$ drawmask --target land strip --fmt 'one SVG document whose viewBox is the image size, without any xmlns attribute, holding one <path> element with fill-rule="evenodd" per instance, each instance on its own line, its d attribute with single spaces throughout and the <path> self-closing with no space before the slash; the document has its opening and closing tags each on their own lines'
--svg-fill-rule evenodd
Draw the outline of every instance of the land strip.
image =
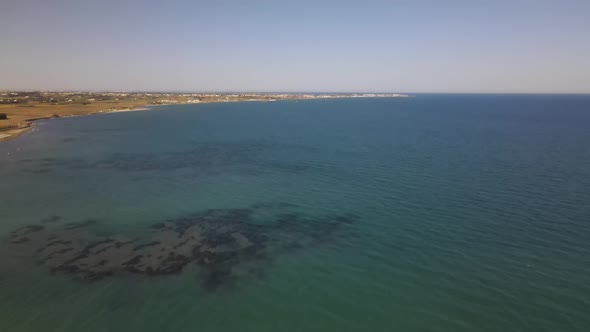
<svg viewBox="0 0 590 332">
<path fill-rule="evenodd" d="M 225 102 L 261 101 L 344 98 L 409 97 L 403 94 L 286 94 L 264 93 L 235 94 L 223 93 L 154 93 L 122 92 L 79 92 L 16 91 L 1 91 L 0 96 L 0 141 L 13 138 L 29 130 L 34 120 L 72 116 L 76 116 L 133 110 L 143 110 L 150 106 L 170 104 L 183 104 Z"/>
</svg>

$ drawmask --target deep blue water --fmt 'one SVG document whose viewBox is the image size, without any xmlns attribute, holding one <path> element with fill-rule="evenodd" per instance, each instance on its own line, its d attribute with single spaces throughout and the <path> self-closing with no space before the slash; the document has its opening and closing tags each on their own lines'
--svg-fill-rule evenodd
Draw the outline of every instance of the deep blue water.
<svg viewBox="0 0 590 332">
<path fill-rule="evenodd" d="M 590 97 L 586 95 L 418 95 L 413 98 L 348 99 L 162 106 L 146 111 L 40 121 L 32 132 L 0 145 L 0 331 L 8 331 L 420 331 L 590 331 Z"/>
</svg>

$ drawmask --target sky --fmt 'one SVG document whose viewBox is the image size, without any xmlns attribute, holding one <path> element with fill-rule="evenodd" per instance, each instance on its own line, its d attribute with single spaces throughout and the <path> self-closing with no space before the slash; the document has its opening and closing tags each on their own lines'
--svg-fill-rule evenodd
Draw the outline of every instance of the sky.
<svg viewBox="0 0 590 332">
<path fill-rule="evenodd" d="M 0 89 L 87 90 L 226 92 L 452 92 L 517 93 L 590 93 L 590 1 L 501 0 L 441 1 L 333 1 L 309 0 L 273 1 L 104 0 L 98 1 L 0 0 Z"/>
</svg>

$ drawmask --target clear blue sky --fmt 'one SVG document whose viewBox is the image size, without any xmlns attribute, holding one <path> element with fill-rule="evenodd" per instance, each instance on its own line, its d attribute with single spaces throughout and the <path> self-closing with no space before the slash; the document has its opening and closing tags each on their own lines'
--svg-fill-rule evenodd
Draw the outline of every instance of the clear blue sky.
<svg viewBox="0 0 590 332">
<path fill-rule="evenodd" d="M 152 1 L 104 0 L 100 1 L 2 0 L 0 7 L 0 89 L 69 89 L 187 91 L 324 91 L 447 92 L 557 92 L 590 93 L 590 1 L 543 1 L 486 1 L 482 0 L 462 1 L 279 1 Z"/>
</svg>

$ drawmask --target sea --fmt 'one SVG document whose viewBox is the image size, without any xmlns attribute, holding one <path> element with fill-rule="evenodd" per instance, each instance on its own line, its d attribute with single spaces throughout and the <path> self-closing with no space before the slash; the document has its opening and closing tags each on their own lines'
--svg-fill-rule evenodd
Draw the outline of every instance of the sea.
<svg viewBox="0 0 590 332">
<path fill-rule="evenodd" d="M 340 331 L 512 331 L 541 332 L 590 331 L 590 95 L 416 94 L 409 98 L 359 98 L 155 106 L 149 110 L 37 121 L 31 132 L 0 144 L 0 331 Z"/>
</svg>

